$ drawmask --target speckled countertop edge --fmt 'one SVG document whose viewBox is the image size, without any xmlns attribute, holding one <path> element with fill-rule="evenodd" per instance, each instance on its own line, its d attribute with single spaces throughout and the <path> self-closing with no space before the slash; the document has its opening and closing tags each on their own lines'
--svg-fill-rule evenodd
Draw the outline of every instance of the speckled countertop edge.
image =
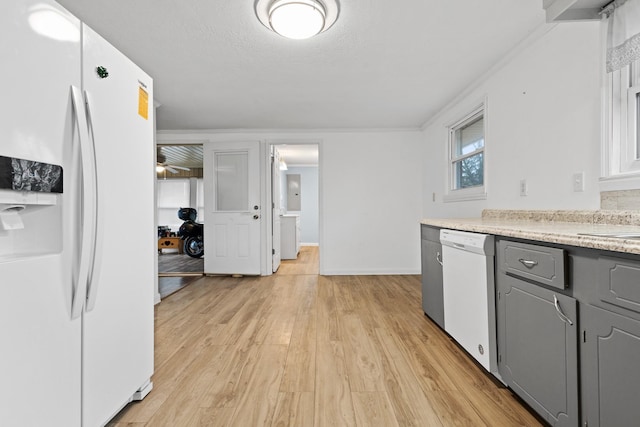
<svg viewBox="0 0 640 427">
<path fill-rule="evenodd" d="M 510 220 L 523 221 L 546 222 L 564 222 L 590 224 L 640 226 L 640 211 L 622 210 L 597 210 L 593 211 L 579 210 L 509 210 L 485 209 L 482 213 L 482 218 L 489 220 Z"/>
<path fill-rule="evenodd" d="M 456 218 L 431 218 L 423 219 L 420 223 L 438 227 L 510 237 L 536 241 L 625 253 L 640 254 L 640 239 L 627 239 L 607 237 L 580 235 L 584 233 L 596 233 L 627 232 L 640 233 L 640 212 L 634 211 L 525 211 L 503 210 L 484 210 L 481 218 L 460 219 Z"/>
</svg>

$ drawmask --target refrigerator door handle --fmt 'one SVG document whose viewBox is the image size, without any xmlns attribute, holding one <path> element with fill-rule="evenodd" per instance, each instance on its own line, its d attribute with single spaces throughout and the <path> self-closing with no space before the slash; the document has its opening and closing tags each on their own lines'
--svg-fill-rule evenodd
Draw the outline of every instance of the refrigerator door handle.
<svg viewBox="0 0 640 427">
<path fill-rule="evenodd" d="M 86 299 L 88 283 L 93 254 L 92 246 L 95 238 L 95 176 L 92 172 L 93 154 L 92 147 L 88 147 L 89 138 L 87 118 L 81 90 L 71 85 L 72 100 L 80 147 L 82 174 L 82 188 L 81 197 L 82 201 L 81 212 L 82 223 L 81 228 L 81 246 L 79 252 L 79 259 L 76 263 L 78 270 L 78 277 L 73 296 L 71 317 L 74 319 L 80 317 Z"/>
<path fill-rule="evenodd" d="M 95 307 L 98 288 L 98 282 L 101 256 L 100 252 L 102 247 L 100 243 L 101 237 L 100 225 L 98 211 L 99 194 L 98 185 L 98 179 L 97 162 L 95 154 L 95 137 L 91 109 L 91 96 L 85 91 L 84 93 L 86 105 L 87 119 L 90 139 L 87 140 L 91 151 L 91 170 L 93 174 L 94 189 L 93 198 L 94 207 L 92 219 L 94 227 L 94 238 L 92 242 L 91 253 L 91 262 L 87 284 L 87 291 L 85 309 L 86 313 L 92 311 Z"/>
</svg>

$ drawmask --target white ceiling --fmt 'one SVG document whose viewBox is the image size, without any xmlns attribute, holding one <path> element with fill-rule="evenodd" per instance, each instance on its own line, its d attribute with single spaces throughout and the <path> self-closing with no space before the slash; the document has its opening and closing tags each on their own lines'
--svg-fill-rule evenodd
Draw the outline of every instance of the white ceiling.
<svg viewBox="0 0 640 427">
<path fill-rule="evenodd" d="M 111 0 L 107 1 L 57 0 L 133 60 L 154 78 L 156 100 L 162 104 L 157 115 L 158 128 L 166 130 L 237 129 L 415 128 L 420 126 L 545 20 L 541 0 L 341 0 L 341 11 L 337 23 L 326 32 L 308 40 L 296 41 L 283 38 L 265 28 L 254 15 L 253 0 Z"/>
</svg>

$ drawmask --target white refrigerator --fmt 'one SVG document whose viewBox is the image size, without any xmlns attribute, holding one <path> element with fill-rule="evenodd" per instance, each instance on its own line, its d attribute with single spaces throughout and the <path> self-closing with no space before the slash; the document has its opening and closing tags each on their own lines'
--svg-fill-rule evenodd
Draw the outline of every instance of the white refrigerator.
<svg viewBox="0 0 640 427">
<path fill-rule="evenodd" d="M 0 235 L 0 426 L 94 427 L 104 425 L 131 400 L 143 398 L 152 388 L 155 254 L 154 197 L 155 165 L 153 135 L 154 121 L 152 79 L 116 49 L 56 3 L 49 0 L 4 0 L 0 17 Z"/>
</svg>

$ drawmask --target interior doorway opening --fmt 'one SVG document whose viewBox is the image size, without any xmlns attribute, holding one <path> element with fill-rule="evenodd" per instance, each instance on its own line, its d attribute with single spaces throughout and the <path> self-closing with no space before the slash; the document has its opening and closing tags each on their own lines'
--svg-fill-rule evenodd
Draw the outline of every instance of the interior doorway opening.
<svg viewBox="0 0 640 427">
<path fill-rule="evenodd" d="M 315 142 L 304 143 L 300 142 L 282 143 L 271 143 L 270 149 L 271 157 L 271 212 L 272 271 L 276 272 L 286 262 L 286 271 L 297 270 L 291 265 L 296 264 L 308 274 L 319 274 L 320 230 L 320 165 L 319 144 Z"/>
<path fill-rule="evenodd" d="M 176 144 L 169 145 L 157 145 L 156 215 L 158 230 L 158 289 L 161 299 L 191 283 L 194 277 L 202 276 L 204 272 L 204 258 L 195 258 L 186 254 L 184 250 L 184 241 L 178 235 L 178 231 L 183 222 L 178 216 L 178 209 L 183 208 L 192 208 L 197 210 L 196 222 L 204 224 L 203 157 L 203 144 Z"/>
</svg>

